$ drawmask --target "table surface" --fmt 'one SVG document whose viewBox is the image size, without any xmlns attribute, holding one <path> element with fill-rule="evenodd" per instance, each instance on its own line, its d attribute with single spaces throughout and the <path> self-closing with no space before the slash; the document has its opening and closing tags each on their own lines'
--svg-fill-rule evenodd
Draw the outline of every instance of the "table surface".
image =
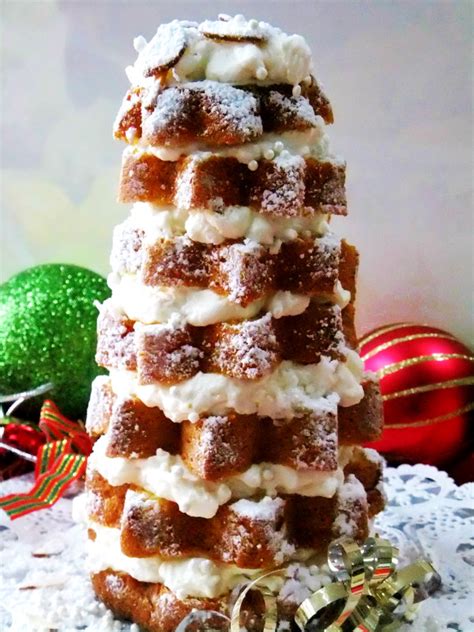
<svg viewBox="0 0 474 632">
<path fill-rule="evenodd" d="M 72 494 L 49 509 L 12 521 L 0 510 L 0 630 L 14 632 L 73 632 L 80 630 L 87 632 L 137 632 L 139 627 L 116 620 L 94 597 L 85 567 L 85 528 L 72 519 Z M 375 521 L 375 530 L 400 548 L 400 567 L 422 557 L 428 559 L 441 574 L 442 586 L 433 597 L 421 603 L 414 625 L 404 625 L 403 630 L 434 632 L 443 630 L 466 632 L 474 629 L 474 612 L 469 594 L 474 582 L 474 483 L 458 487 L 446 473 L 425 465 L 386 468 L 385 485 L 388 501 L 387 509 Z M 31 484 L 31 474 L 0 483 L 0 495 L 27 490 Z"/>
</svg>

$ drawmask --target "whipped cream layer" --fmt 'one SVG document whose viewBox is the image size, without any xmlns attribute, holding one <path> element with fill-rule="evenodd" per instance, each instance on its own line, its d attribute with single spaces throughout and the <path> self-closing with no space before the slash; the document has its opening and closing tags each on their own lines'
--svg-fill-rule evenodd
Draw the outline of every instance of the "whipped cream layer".
<svg viewBox="0 0 474 632">
<path fill-rule="evenodd" d="M 300 237 L 320 237 L 326 235 L 329 229 L 328 218 L 326 214 L 319 213 L 313 216 L 291 218 L 266 216 L 248 207 L 240 206 L 228 206 L 220 213 L 202 209 L 202 210 L 171 207 L 162 207 L 149 203 L 134 203 L 129 218 L 115 228 L 111 260 L 112 269 L 117 269 L 120 260 L 115 253 L 118 249 L 118 243 L 124 228 L 135 228 L 143 231 L 145 243 L 152 244 L 161 239 L 169 239 L 185 235 L 195 242 L 218 245 L 228 240 L 244 239 L 259 244 L 270 246 L 278 246 L 280 242 L 290 241 Z"/>
<path fill-rule="evenodd" d="M 314 127 L 304 131 L 288 131 L 280 134 L 268 133 L 262 134 L 259 140 L 238 145 L 216 147 L 203 141 L 170 147 L 159 145 L 148 145 L 141 141 L 124 151 L 138 155 L 143 153 L 152 154 L 164 161 L 177 161 L 180 157 L 193 155 L 199 158 L 204 158 L 210 155 L 236 158 L 240 163 L 247 164 L 251 170 L 256 170 L 258 166 L 258 161 L 263 159 L 272 160 L 284 159 L 290 156 L 299 156 L 305 158 L 313 158 L 320 161 L 330 161 L 337 164 L 342 163 L 342 159 L 331 153 L 328 137 L 325 124 L 321 116 L 317 115 L 315 119 Z"/>
<path fill-rule="evenodd" d="M 276 318 L 301 314 L 305 311 L 310 302 L 310 297 L 286 291 L 279 291 L 265 298 L 254 301 L 244 308 L 232 301 L 225 295 L 218 294 L 212 290 L 192 287 L 154 287 L 143 284 L 137 276 L 110 274 L 107 282 L 112 291 L 112 302 L 116 309 L 124 313 L 129 319 L 146 324 L 165 323 L 178 318 L 181 322 L 200 327 L 222 322 L 250 319 L 263 311 L 270 313 Z M 350 294 L 338 286 L 334 302 L 342 307 L 350 300 Z"/>
<path fill-rule="evenodd" d="M 109 569 L 121 572 L 127 573 L 139 581 L 163 584 L 181 599 L 191 596 L 201 598 L 213 598 L 225 593 L 241 582 L 256 576 L 262 571 L 258 569 L 246 570 L 230 564 L 218 563 L 206 558 L 193 557 L 173 560 L 165 560 L 158 556 L 139 558 L 126 556 L 121 550 L 120 539 L 120 532 L 118 528 L 105 527 L 94 522 L 90 522 L 89 527 L 93 529 L 96 535 L 95 540 L 88 540 L 88 567 L 90 572 L 94 573 Z"/>
<path fill-rule="evenodd" d="M 141 458 L 107 457 L 106 452 L 109 438 L 105 435 L 96 442 L 88 461 L 88 466 L 99 473 L 112 487 L 127 484 L 134 485 L 158 497 L 177 503 L 181 512 L 194 517 L 212 518 L 220 507 L 232 498 L 241 498 L 263 493 L 269 496 L 275 496 L 279 493 L 328 498 L 334 495 L 343 481 L 343 468 L 351 460 L 352 448 L 339 448 L 339 466 L 337 470 L 326 472 L 298 471 L 286 466 L 264 462 L 253 465 L 245 471 L 220 482 L 205 481 L 194 474 L 187 466 L 179 455 L 172 455 L 160 449 L 151 457 Z"/>
<path fill-rule="evenodd" d="M 119 276 L 112 274 L 108 278 L 108 284 L 112 291 L 112 301 L 115 307 L 127 315 L 129 319 L 147 324 L 160 323 L 167 323 L 178 314 L 182 323 L 187 323 L 200 327 L 222 322 L 243 320 L 251 318 L 262 312 L 269 313 L 275 318 L 298 315 L 304 312 L 311 301 L 310 297 L 288 291 L 278 291 L 263 299 L 256 300 L 244 308 L 225 296 L 208 289 L 188 287 L 154 287 L 143 284 L 136 275 Z M 337 282 L 331 301 L 342 309 L 350 302 L 350 293 Z"/>
<path fill-rule="evenodd" d="M 168 24 L 162 24 L 148 44 L 142 35 L 133 41 L 139 56 L 134 64 L 125 70 L 132 85 L 146 85 L 152 74 L 158 70 L 162 81 L 169 84 L 208 79 L 238 85 L 253 84 L 264 85 L 281 83 L 295 85 L 307 79 L 312 71 L 311 50 L 301 35 L 289 35 L 265 22 L 252 19 L 247 21 L 241 14 L 233 17 L 220 15 L 218 21 L 205 21 L 201 23 L 175 20 Z M 164 77 L 163 70 L 167 68 L 171 68 Z"/>
<path fill-rule="evenodd" d="M 246 583 L 262 573 L 262 569 L 248 569 L 240 568 L 235 565 L 215 562 L 207 558 L 194 557 L 172 560 L 164 560 L 158 556 L 139 558 L 130 557 L 123 554 L 120 543 L 120 529 L 107 527 L 91 521 L 87 524 L 95 533 L 95 540 L 87 540 L 87 565 L 90 572 L 97 573 L 108 569 L 129 574 L 138 581 L 164 584 L 170 590 L 174 592 L 180 600 L 188 597 L 207 598 L 215 598 L 227 593 L 240 583 Z M 313 592 L 330 581 L 328 567 L 321 558 L 309 549 L 302 549 L 297 551 L 286 568 L 283 576 L 271 576 L 260 581 L 258 585 L 266 587 L 284 601 L 300 603 Z"/>
<path fill-rule="evenodd" d="M 215 563 L 205 558 L 189 558 L 173 562 L 167 561 L 163 568 L 164 560 L 158 557 L 142 558 L 132 558 L 124 555 L 121 550 L 119 529 L 106 527 L 87 519 L 86 502 L 86 493 L 75 497 L 73 504 L 73 518 L 76 522 L 87 524 L 96 533 L 96 539 L 87 541 L 88 558 L 87 563 L 90 572 L 98 572 L 109 569 L 129 574 L 139 581 L 154 581 L 165 584 L 172 590 L 171 586 L 176 586 L 176 594 L 182 599 L 190 596 L 201 597 L 215 597 L 227 592 L 238 583 L 254 578 L 262 570 L 250 569 L 242 569 L 230 564 Z M 299 549 L 285 570 L 285 577 L 270 577 L 263 580 L 263 584 L 279 596 L 281 600 L 299 604 L 313 592 L 330 581 L 329 570 L 322 557 L 307 549 Z"/>
<path fill-rule="evenodd" d="M 274 419 L 290 419 L 296 416 L 314 411 L 319 413 L 336 412 L 338 404 L 345 406 L 355 405 L 364 397 L 361 382 L 363 375 L 363 363 L 355 351 L 346 349 L 346 363 L 323 356 L 318 364 L 302 365 L 289 361 L 282 361 L 273 372 L 259 380 L 245 381 L 214 373 L 199 373 L 185 381 L 169 386 L 156 383 L 145 385 L 139 384 L 136 372 L 114 370 L 110 372 L 112 388 L 118 396 L 136 396 L 146 405 L 159 407 L 170 420 L 177 422 L 188 420 L 195 422 L 203 415 L 224 415 L 232 411 L 242 414 L 253 414 Z"/>
</svg>

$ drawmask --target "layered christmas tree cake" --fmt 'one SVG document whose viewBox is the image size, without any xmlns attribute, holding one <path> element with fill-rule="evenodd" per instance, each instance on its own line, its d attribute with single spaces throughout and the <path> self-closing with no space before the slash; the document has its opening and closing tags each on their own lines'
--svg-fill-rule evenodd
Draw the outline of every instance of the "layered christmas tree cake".
<svg viewBox="0 0 474 632">
<path fill-rule="evenodd" d="M 360 444 L 378 438 L 383 423 L 378 383 L 364 372 L 357 350 L 354 316 L 358 251 L 330 230 L 331 215 L 346 215 L 345 163 L 330 152 L 326 129 L 334 121 L 330 103 L 313 75 L 310 51 L 304 39 L 255 20 L 220 15 L 218 21 L 170 23 L 160 26 L 150 42 L 136 38 L 137 59 L 127 71 L 131 84 L 115 123 L 115 136 L 126 142 L 120 181 L 120 201 L 133 204 L 129 217 L 115 229 L 109 281 L 113 295 L 99 309 L 97 362 L 110 373 L 95 380 L 87 418 L 88 431 L 95 440 L 87 475 L 90 563 L 94 590 L 113 612 L 153 632 L 171 632 L 191 610 L 215 610 L 228 615 L 238 589 L 248 581 L 278 567 L 283 571 L 266 582 L 277 598 L 280 630 L 286 630 L 298 604 L 322 584 L 322 565 L 330 542 L 344 535 L 363 542 L 372 517 L 383 508 L 380 457 Z M 244 624 L 248 630 L 262 630 L 261 606 L 256 597 Z"/>
</svg>

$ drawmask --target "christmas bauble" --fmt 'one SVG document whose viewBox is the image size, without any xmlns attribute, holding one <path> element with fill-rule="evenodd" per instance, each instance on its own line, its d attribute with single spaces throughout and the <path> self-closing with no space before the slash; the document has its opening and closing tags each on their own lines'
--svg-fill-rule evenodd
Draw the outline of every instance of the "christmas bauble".
<svg viewBox="0 0 474 632">
<path fill-rule="evenodd" d="M 46 395 L 54 399 L 67 416 L 76 419 L 84 416 L 90 392 L 91 382 L 99 371 L 94 359 L 96 343 L 96 323 L 98 312 L 93 302 L 106 300 L 110 293 L 105 280 L 100 275 L 78 266 L 61 264 L 45 264 L 25 270 L 0 286 L 0 393 L 9 394 L 28 390 L 48 382 L 54 383 L 54 389 Z"/>
<path fill-rule="evenodd" d="M 19 420 L 15 420 L 14 423 L 6 423 L 3 427 L 2 441 L 9 445 L 35 456 L 40 446 L 46 442 L 46 436 L 43 432 L 29 424 L 23 423 Z M 0 448 L 0 457 L 7 451 L 5 448 Z"/>
<path fill-rule="evenodd" d="M 360 342 L 361 355 L 367 370 L 375 372 L 379 375 L 384 405 L 385 428 L 381 439 L 369 445 L 384 453 L 391 460 L 443 465 L 466 448 L 469 418 L 474 408 L 474 357 L 471 351 L 452 335 L 445 331 L 424 325 L 399 323 L 379 328 L 363 337 Z"/>
</svg>

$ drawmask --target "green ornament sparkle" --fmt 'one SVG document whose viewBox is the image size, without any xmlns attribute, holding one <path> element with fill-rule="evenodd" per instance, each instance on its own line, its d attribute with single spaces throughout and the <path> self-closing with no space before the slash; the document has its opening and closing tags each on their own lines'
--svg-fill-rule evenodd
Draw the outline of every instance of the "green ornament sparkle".
<svg viewBox="0 0 474 632">
<path fill-rule="evenodd" d="M 31 389 L 51 381 L 55 387 L 45 396 L 54 400 L 64 414 L 74 419 L 84 418 L 90 393 L 91 382 L 101 371 L 95 363 L 97 309 L 93 302 L 105 300 L 110 294 L 105 279 L 91 271 L 74 265 L 58 264 L 45 264 L 25 270 L 0 286 L 0 394 L 15 393 Z"/>
</svg>

